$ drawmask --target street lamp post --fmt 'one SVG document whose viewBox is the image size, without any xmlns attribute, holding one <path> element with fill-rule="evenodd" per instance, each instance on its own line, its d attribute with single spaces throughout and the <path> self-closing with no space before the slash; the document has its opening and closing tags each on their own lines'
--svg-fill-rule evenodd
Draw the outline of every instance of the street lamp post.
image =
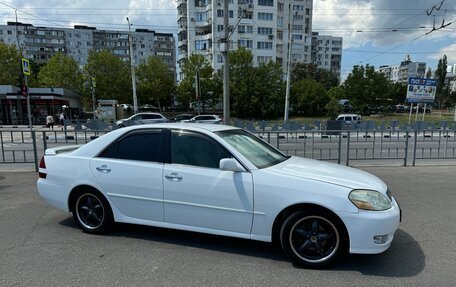
<svg viewBox="0 0 456 287">
<path fill-rule="evenodd" d="M 136 84 L 135 69 L 133 61 L 133 52 L 132 41 L 131 30 L 131 26 L 128 16 L 126 19 L 128 23 L 129 33 L 128 41 L 129 41 L 130 61 L 131 67 L 132 86 L 133 94 L 133 103 L 134 113 L 137 113 L 138 111 L 138 107 L 136 91 Z"/>
</svg>

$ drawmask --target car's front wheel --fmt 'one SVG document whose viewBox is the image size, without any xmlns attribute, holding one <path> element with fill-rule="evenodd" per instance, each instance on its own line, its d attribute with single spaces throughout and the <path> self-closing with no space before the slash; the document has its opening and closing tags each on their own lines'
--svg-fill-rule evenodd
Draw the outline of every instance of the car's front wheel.
<svg viewBox="0 0 456 287">
<path fill-rule="evenodd" d="M 345 247 L 348 239 L 344 231 L 345 230 L 340 220 L 333 215 L 326 212 L 313 210 L 307 211 L 298 211 L 289 216 L 283 223 L 280 233 L 280 242 L 285 253 L 290 257 L 292 261 L 300 265 L 308 267 L 320 267 L 325 266 L 333 262 L 340 255 L 345 251 Z"/>
<path fill-rule="evenodd" d="M 96 234 L 102 234 L 107 232 L 113 224 L 113 218 L 112 211 L 106 199 L 102 195 L 97 192 L 91 191 L 85 191 L 79 193 L 74 201 L 73 214 L 74 219 L 84 232 Z"/>
</svg>

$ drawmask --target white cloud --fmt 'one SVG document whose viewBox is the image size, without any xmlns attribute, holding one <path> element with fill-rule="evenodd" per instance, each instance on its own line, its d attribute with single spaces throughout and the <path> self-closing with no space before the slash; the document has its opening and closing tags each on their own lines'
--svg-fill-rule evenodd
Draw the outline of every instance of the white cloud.
<svg viewBox="0 0 456 287">
<path fill-rule="evenodd" d="M 334 36 L 342 36 L 344 39 L 344 48 L 361 47 L 368 43 L 377 47 L 400 44 L 414 39 L 425 34 L 432 29 L 435 14 L 436 24 L 438 28 L 444 18 L 447 23 L 453 20 L 454 14 L 445 10 L 455 11 L 456 5 L 456 1 L 445 1 L 439 11 L 434 10 L 432 15 L 428 16 L 425 11 L 435 5 L 441 2 L 436 0 L 431 1 L 427 0 L 408 0 L 404 1 L 392 0 L 373 1 L 353 0 L 318 0 L 314 2 L 314 9 L 313 30 L 317 31 L 321 30 L 323 34 L 328 34 Z M 425 39 L 433 39 L 443 36 L 432 33 Z"/>
<path fill-rule="evenodd" d="M 456 61 L 456 43 L 454 44 L 453 44 L 443 48 L 437 53 L 430 55 L 428 58 L 439 61 L 438 60 L 445 55 L 447 56 L 447 61 L 450 65 L 450 63 L 455 63 Z"/>
</svg>

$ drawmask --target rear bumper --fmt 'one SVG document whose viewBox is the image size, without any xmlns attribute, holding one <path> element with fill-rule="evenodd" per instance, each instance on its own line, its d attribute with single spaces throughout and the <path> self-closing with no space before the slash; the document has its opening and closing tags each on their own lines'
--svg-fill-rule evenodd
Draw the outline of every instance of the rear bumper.
<svg viewBox="0 0 456 287">
<path fill-rule="evenodd" d="M 65 211 L 69 212 L 68 205 L 68 194 L 61 185 L 54 184 L 48 180 L 40 178 L 37 182 L 37 186 L 39 194 L 46 202 L 52 206 Z"/>
<path fill-rule="evenodd" d="M 350 239 L 350 253 L 373 254 L 384 252 L 389 248 L 394 238 L 394 235 L 399 226 L 399 223 L 401 219 L 401 211 L 397 202 L 393 199 L 393 205 L 391 209 L 384 211 L 368 211 L 360 210 L 358 214 L 349 213 L 345 213 L 341 216 L 347 228 Z M 386 239 L 380 243 L 376 243 L 374 239 L 377 236 L 381 236 Z"/>
</svg>

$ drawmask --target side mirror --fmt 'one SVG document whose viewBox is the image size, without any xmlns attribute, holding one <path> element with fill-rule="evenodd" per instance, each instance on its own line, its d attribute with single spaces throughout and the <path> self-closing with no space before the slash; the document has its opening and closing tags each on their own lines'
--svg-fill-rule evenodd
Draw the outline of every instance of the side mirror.
<svg viewBox="0 0 456 287">
<path fill-rule="evenodd" d="M 224 158 L 220 160 L 219 165 L 220 170 L 226 171 L 230 171 L 237 172 L 245 171 L 245 169 L 240 165 L 236 159 L 232 158 Z"/>
</svg>

